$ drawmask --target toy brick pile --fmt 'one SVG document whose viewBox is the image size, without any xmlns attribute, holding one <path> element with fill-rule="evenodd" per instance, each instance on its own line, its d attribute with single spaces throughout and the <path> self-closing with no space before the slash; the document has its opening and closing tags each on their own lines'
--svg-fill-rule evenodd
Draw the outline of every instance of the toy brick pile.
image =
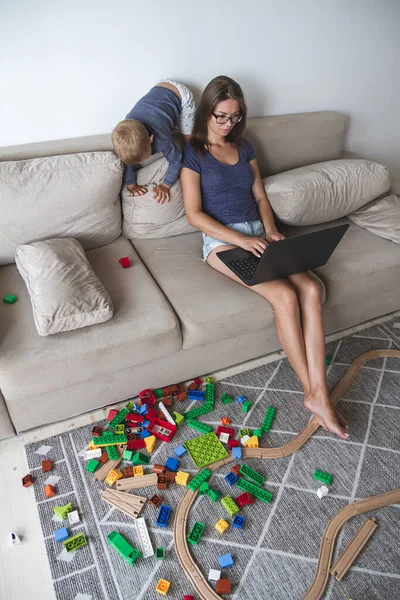
<svg viewBox="0 0 400 600">
<path fill-rule="evenodd" d="M 248 428 L 239 429 L 239 440 L 234 439 L 235 431 L 230 425 L 230 417 L 223 417 L 215 433 L 213 427 L 199 421 L 199 417 L 214 410 L 214 378 L 204 377 L 204 389 L 200 389 L 203 381 L 197 377 L 187 388 L 183 383 L 153 390 L 147 389 L 139 393 L 137 403 L 130 402 L 120 411 L 112 409 L 108 414 L 108 426 L 106 430 L 98 426 L 93 427 L 89 449 L 85 451 L 86 471 L 93 473 L 95 479 L 106 483 L 108 487 L 101 491 L 101 498 L 135 520 L 135 527 L 141 549 L 134 548 L 115 530 L 108 535 L 108 542 L 127 563 L 133 566 L 137 559 L 153 556 L 159 561 L 165 558 L 165 548 L 159 547 L 154 551 L 145 520 L 139 515 L 148 498 L 127 493 L 142 488 L 154 486 L 158 489 L 148 500 L 158 511 L 156 526 L 166 529 L 171 510 L 159 494 L 167 490 L 167 486 L 174 483 L 185 487 L 201 496 L 206 495 L 214 502 L 220 502 L 229 516 L 233 528 L 242 529 L 245 524 L 245 518 L 238 514 L 243 506 L 255 504 L 255 499 L 268 503 L 272 500 L 272 494 L 263 488 L 265 477 L 243 463 L 235 465 L 224 479 L 229 487 L 236 485 L 242 491 L 235 499 L 209 486 L 210 470 L 204 467 L 229 456 L 228 450 L 232 452 L 233 459 L 242 460 L 242 447 L 257 448 L 261 437 L 270 431 L 276 410 L 273 406 L 268 406 L 262 425 L 251 434 Z M 171 443 L 176 432 L 184 424 L 202 434 L 174 448 L 164 465 L 154 463 L 151 473 L 145 474 L 144 469 L 150 462 L 150 455 L 154 451 L 157 440 Z M 74 550 L 88 543 L 82 531 L 70 537 L 67 527 L 54 531 L 55 541 L 64 543 L 66 551 Z M 221 569 L 210 569 L 208 580 L 215 583 L 217 593 L 231 593 L 231 583 L 229 578 L 221 578 Z M 60 520 L 68 519 L 70 527 L 80 522 L 78 511 L 73 509 L 72 504 L 53 508 Z M 190 456 L 196 468 L 203 468 L 189 482 L 190 474 L 180 470 L 180 458 L 186 454 Z M 187 538 L 189 544 L 198 544 L 205 527 L 204 523 L 196 522 Z M 187 400 L 199 401 L 199 406 L 183 413 L 172 410 L 173 400 L 182 403 Z M 230 553 L 219 557 L 219 568 L 228 568 L 235 563 Z M 160 578 L 155 591 L 167 596 L 171 583 Z M 237 395 L 236 402 L 246 414 L 252 403 L 243 396 Z M 215 529 L 222 534 L 231 526 L 227 520 L 221 518 L 215 525 Z M 332 477 L 320 471 L 316 471 L 314 478 L 329 484 Z M 49 484 L 43 489 L 47 498 L 56 496 L 56 489 Z M 223 394 L 220 399 L 221 404 L 227 405 L 235 400 L 228 394 Z M 23 478 L 23 485 L 27 487 L 33 484 L 33 477 L 29 474 Z M 49 471 L 52 467 L 51 460 L 43 460 L 42 471 Z M 131 462 L 122 471 L 118 467 L 122 460 Z M 191 600 L 193 596 L 185 596 L 183 600 Z M 327 487 L 321 496 L 326 495 Z"/>
</svg>

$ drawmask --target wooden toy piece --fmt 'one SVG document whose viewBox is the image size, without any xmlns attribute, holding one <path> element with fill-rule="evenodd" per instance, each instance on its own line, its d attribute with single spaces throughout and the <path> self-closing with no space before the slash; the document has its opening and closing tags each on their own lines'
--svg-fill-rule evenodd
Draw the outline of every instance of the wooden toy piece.
<svg viewBox="0 0 400 600">
<path fill-rule="evenodd" d="M 31 474 L 28 474 L 22 478 L 22 483 L 23 487 L 30 487 L 33 483 L 34 482 L 33 478 Z"/>
<path fill-rule="evenodd" d="M 376 518 L 369 519 L 369 518 L 364 521 L 362 525 L 347 545 L 343 552 L 342 552 L 329 572 L 339 581 L 341 581 L 360 553 L 376 529 L 377 527 Z"/>
<path fill-rule="evenodd" d="M 134 519 L 138 518 L 146 502 L 147 498 L 126 493 L 111 489 L 106 489 L 101 492 L 101 498 L 128 516 Z"/>
<path fill-rule="evenodd" d="M 46 498 L 50 498 L 56 495 L 56 492 L 54 486 L 47 484 L 44 489 L 46 497 Z"/>
<path fill-rule="evenodd" d="M 48 472 L 52 470 L 52 461 L 47 459 L 42 461 L 42 472 Z"/>
<path fill-rule="evenodd" d="M 125 491 L 155 485 L 157 484 L 157 473 L 151 474 L 140 476 L 142 477 L 131 477 L 127 479 L 120 480 L 116 482 L 116 486 L 117 490 L 121 491 Z"/>
</svg>

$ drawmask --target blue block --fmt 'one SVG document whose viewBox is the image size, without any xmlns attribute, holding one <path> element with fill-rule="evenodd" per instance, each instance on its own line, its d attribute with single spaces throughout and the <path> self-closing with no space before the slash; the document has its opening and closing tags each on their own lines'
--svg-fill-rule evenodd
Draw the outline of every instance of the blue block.
<svg viewBox="0 0 400 600">
<path fill-rule="evenodd" d="M 225 480 L 229 485 L 233 485 L 234 484 L 238 481 L 238 477 L 232 472 L 231 472 L 227 475 L 225 476 Z"/>
<path fill-rule="evenodd" d="M 204 401 L 205 399 L 205 393 L 204 391 L 194 390 L 189 390 L 188 393 L 188 398 L 189 400 L 193 400 Z"/>
<path fill-rule="evenodd" d="M 171 509 L 169 506 L 165 505 L 161 505 L 156 522 L 156 525 L 163 528 L 166 528 L 168 523 L 169 518 Z"/>
<path fill-rule="evenodd" d="M 54 531 L 54 537 L 56 542 L 61 542 L 69 538 L 69 534 L 67 528 L 65 527 L 63 528 L 61 528 Z"/>
<path fill-rule="evenodd" d="M 219 563 L 221 568 L 226 568 L 234 565 L 234 561 L 231 554 L 228 553 L 219 557 Z"/>
<path fill-rule="evenodd" d="M 143 429 L 143 431 L 141 433 L 141 438 L 143 439 L 150 436 L 151 434 L 150 432 L 145 429 Z"/>
<path fill-rule="evenodd" d="M 180 464 L 178 460 L 172 457 L 169 457 L 166 462 L 165 465 L 166 469 L 175 472 L 177 472 Z"/>
<path fill-rule="evenodd" d="M 145 419 L 142 424 L 143 428 L 147 428 L 149 426 L 150 422 L 150 420 L 146 419 Z"/>
<path fill-rule="evenodd" d="M 144 415 L 148 412 L 148 406 L 147 404 L 143 404 L 140 408 L 139 410 L 139 414 Z"/>
<path fill-rule="evenodd" d="M 186 448 L 182 445 L 181 445 L 176 448 L 175 448 L 173 452 L 179 458 L 183 456 L 183 455 L 187 453 L 187 452 Z"/>
<path fill-rule="evenodd" d="M 235 515 L 235 516 L 232 521 L 232 526 L 239 529 L 242 529 L 245 522 L 245 518 L 239 515 Z"/>
<path fill-rule="evenodd" d="M 240 447 L 233 447 L 232 450 L 232 457 L 235 459 L 241 459 L 242 457 L 242 448 Z"/>
<path fill-rule="evenodd" d="M 242 395 L 238 395 L 236 398 L 236 403 L 241 404 L 242 404 L 246 401 L 246 397 L 245 397 Z"/>
</svg>

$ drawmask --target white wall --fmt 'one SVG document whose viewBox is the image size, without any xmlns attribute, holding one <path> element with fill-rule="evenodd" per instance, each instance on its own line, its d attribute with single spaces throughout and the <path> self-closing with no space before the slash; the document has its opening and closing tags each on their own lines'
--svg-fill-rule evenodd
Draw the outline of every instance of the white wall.
<svg viewBox="0 0 400 600">
<path fill-rule="evenodd" d="M 245 92 L 251 116 L 333 109 L 348 113 L 351 117 L 348 149 L 370 155 L 400 170 L 400 0 L 78 0 L 29 0 L 0 0 L 0 146 L 107 132 L 128 112 L 138 98 L 145 93 L 158 78 L 167 77 L 180 80 L 200 91 L 211 78 L 219 74 L 227 74 L 238 80 Z"/>
</svg>

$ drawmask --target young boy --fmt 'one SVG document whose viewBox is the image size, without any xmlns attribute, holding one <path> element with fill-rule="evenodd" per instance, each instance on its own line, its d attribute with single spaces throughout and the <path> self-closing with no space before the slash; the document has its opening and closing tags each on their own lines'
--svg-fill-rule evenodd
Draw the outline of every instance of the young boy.
<svg viewBox="0 0 400 600">
<path fill-rule="evenodd" d="M 188 142 L 192 131 L 195 111 L 195 102 L 191 91 L 181 83 L 165 80 L 157 84 L 143 97 L 136 104 L 123 121 L 116 126 L 112 134 L 112 141 L 116 153 L 125 164 L 124 177 L 123 181 L 133 196 L 142 195 L 147 192 L 146 186 L 137 186 L 134 165 L 140 164 L 154 154 L 162 152 L 169 164 L 167 172 L 163 183 L 154 187 L 153 196 L 159 204 L 169 200 L 169 190 L 179 177 L 182 159 L 182 153 L 172 140 L 172 132 L 176 126 Z"/>
</svg>

